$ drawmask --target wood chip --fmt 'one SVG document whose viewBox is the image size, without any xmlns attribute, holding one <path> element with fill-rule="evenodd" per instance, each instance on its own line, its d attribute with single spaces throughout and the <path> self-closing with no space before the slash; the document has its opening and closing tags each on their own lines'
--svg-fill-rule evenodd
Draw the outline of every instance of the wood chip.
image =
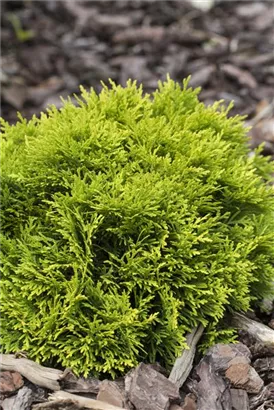
<svg viewBox="0 0 274 410">
<path fill-rule="evenodd" d="M 101 401 L 83 397 L 63 391 L 59 390 L 61 391 L 57 391 L 49 396 L 50 401 L 54 404 L 54 401 L 66 400 L 70 400 L 81 407 L 88 408 L 86 409 L 101 410 L 122 410 L 122 408 L 105 403 Z M 37 410 L 38 408 L 36 409 L 34 406 L 33 410 Z"/>
<path fill-rule="evenodd" d="M 238 328 L 247 332 L 250 336 L 253 339 L 260 343 L 267 345 L 274 346 L 274 330 L 271 329 L 263 324 L 250 319 L 239 313 L 234 312 L 232 318 L 232 325 Z"/>
<path fill-rule="evenodd" d="M 240 85 L 245 86 L 252 89 L 257 87 L 257 83 L 255 78 L 254 77 L 250 72 L 246 70 L 242 70 L 242 69 L 234 65 L 230 64 L 222 64 L 220 67 L 223 72 L 229 76 L 237 81 Z"/>
<path fill-rule="evenodd" d="M 196 350 L 197 344 L 202 335 L 204 328 L 201 324 L 193 329 L 191 333 L 187 335 L 186 339 L 189 349 L 184 349 L 180 357 L 177 358 L 173 367 L 170 374 L 169 379 L 171 381 L 175 384 L 180 387 L 183 385 L 189 374 L 191 370 Z"/>
<path fill-rule="evenodd" d="M 61 370 L 54 369 L 45 367 L 38 364 L 28 359 L 22 358 L 18 358 L 14 355 L 8 354 L 2 354 L 0 357 L 0 370 L 16 371 L 22 375 L 34 384 L 48 389 L 53 391 L 60 390 L 60 385 L 58 381 L 63 373 Z"/>
<path fill-rule="evenodd" d="M 167 410 L 172 402 L 175 402 L 180 400 L 179 388 L 159 372 L 155 371 L 151 366 L 142 363 L 135 369 L 134 369 L 127 374 L 125 380 L 125 388 L 129 401 L 134 405 L 137 410 Z"/>
</svg>

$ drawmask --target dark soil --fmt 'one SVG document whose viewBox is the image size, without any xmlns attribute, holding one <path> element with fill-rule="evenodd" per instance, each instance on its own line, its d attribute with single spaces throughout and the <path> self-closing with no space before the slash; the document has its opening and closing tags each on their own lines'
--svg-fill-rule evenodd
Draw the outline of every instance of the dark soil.
<svg viewBox="0 0 274 410">
<path fill-rule="evenodd" d="M 27 118 L 44 110 L 50 104 L 61 105 L 60 95 L 65 97 L 79 91 L 79 84 L 101 90 L 101 81 L 107 82 L 110 78 L 123 85 L 131 78 L 143 83 L 144 90 L 150 92 L 155 89 L 159 80 L 164 80 L 168 72 L 173 79 L 179 81 L 191 74 L 191 85 L 204 87 L 199 97 L 207 104 L 222 99 L 228 103 L 233 100 L 235 105 L 230 113 L 247 115 L 253 125 L 258 125 L 253 134 L 253 145 L 266 140 L 265 153 L 274 155 L 274 131 L 273 108 L 274 86 L 273 66 L 274 60 L 274 5 L 272 1 L 217 1 L 207 13 L 195 8 L 186 1 L 123 0 L 109 1 L 26 1 L 2 1 L 2 116 L 10 122 L 16 122 L 18 110 Z"/>
</svg>

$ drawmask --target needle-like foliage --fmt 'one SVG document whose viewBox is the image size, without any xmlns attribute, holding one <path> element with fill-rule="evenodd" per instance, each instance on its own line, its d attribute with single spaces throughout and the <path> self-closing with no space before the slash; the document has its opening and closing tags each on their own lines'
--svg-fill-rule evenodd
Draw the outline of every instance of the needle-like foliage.
<svg viewBox="0 0 274 410">
<path fill-rule="evenodd" d="M 217 325 L 227 309 L 247 310 L 251 302 L 259 299 L 269 292 L 273 273 L 273 216 L 274 204 L 272 187 L 266 182 L 271 172 L 271 165 L 258 153 L 250 155 L 242 117 L 228 118 L 226 109 L 219 102 L 207 108 L 197 98 L 198 91 L 187 87 L 187 80 L 182 87 L 169 79 L 151 96 L 145 94 L 130 80 L 125 88 L 111 84 L 111 89 L 105 86 L 100 94 L 83 90 L 77 106 L 67 99 L 60 110 L 54 107 L 29 121 L 21 118 L 14 127 L 2 121 L 2 140 L 1 237 L 2 269 L 1 332 L 3 351 L 8 352 L 26 350 L 31 358 L 47 363 L 55 363 L 72 368 L 77 374 L 121 374 L 142 360 L 160 360 L 168 366 L 185 346 L 185 334 L 199 323 L 206 325 L 211 343 L 218 337 Z"/>
</svg>

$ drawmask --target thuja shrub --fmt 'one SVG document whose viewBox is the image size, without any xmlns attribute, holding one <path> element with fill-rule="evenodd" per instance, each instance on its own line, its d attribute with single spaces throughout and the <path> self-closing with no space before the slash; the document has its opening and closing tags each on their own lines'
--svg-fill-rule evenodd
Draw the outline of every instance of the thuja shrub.
<svg viewBox="0 0 274 410">
<path fill-rule="evenodd" d="M 199 91 L 188 88 L 186 80 L 182 86 L 167 79 L 152 96 L 144 95 L 133 81 L 124 88 L 111 83 L 111 87 L 104 86 L 100 94 L 83 90 L 76 106 L 68 99 L 60 110 L 53 106 L 39 118 L 34 117 L 29 121 L 21 118 L 14 127 L 2 120 L 2 265 L 1 336 L 4 353 L 26 350 L 31 358 L 44 363 L 53 363 L 71 367 L 76 374 L 122 374 L 140 361 L 160 360 L 168 367 L 184 346 L 186 333 L 201 322 L 205 327 L 208 344 L 226 333 L 217 327 L 228 309 L 245 311 L 255 302 L 270 292 L 273 275 L 273 192 L 268 181 L 272 166 L 257 152 L 253 155 L 249 152 L 245 128 L 241 117 L 228 117 L 228 110 L 219 103 L 207 107 L 196 97 Z"/>
</svg>

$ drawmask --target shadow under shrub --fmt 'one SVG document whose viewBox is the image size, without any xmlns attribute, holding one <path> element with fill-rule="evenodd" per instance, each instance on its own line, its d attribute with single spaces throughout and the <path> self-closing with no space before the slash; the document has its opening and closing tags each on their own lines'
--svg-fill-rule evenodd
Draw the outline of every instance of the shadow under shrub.
<svg viewBox="0 0 274 410">
<path fill-rule="evenodd" d="M 76 107 L 68 99 L 60 111 L 53 107 L 39 119 L 35 117 L 28 122 L 22 118 L 14 127 L 2 120 L 2 233 L 1 237 L 2 269 L 1 331 L 3 351 L 8 352 L 26 350 L 30 357 L 39 361 L 71 367 L 78 374 L 122 374 L 140 361 L 159 359 L 168 367 L 185 345 L 185 333 L 200 322 L 208 328 L 208 343 L 218 339 L 218 323 L 227 309 L 247 310 L 252 302 L 270 292 L 270 283 L 273 278 L 273 190 L 266 182 L 271 172 L 271 165 L 257 153 L 249 155 L 246 134 L 241 117 L 228 118 L 226 109 L 219 102 L 207 108 L 197 98 L 198 90 L 191 90 L 184 81 L 183 89 L 168 78 L 152 96 L 144 95 L 130 80 L 126 88 L 114 85 L 109 89 L 105 86 L 100 94 L 83 90 Z M 220 331 L 224 338 L 230 331 Z"/>
</svg>

